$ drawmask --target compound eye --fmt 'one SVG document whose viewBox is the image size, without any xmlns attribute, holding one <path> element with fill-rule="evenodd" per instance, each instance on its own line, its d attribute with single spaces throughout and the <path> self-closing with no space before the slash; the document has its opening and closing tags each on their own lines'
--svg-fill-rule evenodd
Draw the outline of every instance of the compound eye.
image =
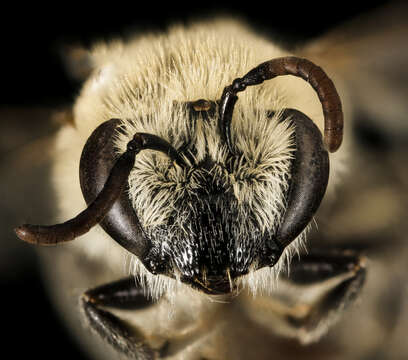
<svg viewBox="0 0 408 360">
<path fill-rule="evenodd" d="M 281 57 L 264 62 L 251 70 L 241 78 L 235 79 L 230 86 L 225 87 L 220 101 L 218 126 L 222 140 L 226 145 L 232 155 L 236 151 L 231 136 L 231 124 L 234 107 L 238 99 L 237 93 L 245 90 L 247 86 L 253 86 L 282 75 L 291 75 L 299 77 L 308 82 L 316 92 L 321 103 L 324 117 L 324 145 L 320 132 L 311 119 L 297 110 L 287 109 L 285 114 L 291 116 L 295 126 L 296 146 L 296 152 L 291 179 L 291 184 L 287 198 L 287 206 L 283 220 L 274 238 L 267 241 L 262 255 L 261 266 L 273 266 L 279 258 L 284 248 L 292 242 L 303 230 L 311 220 L 322 200 L 328 183 L 329 168 L 328 151 L 334 152 L 341 146 L 343 134 L 343 115 L 341 101 L 333 82 L 321 68 L 308 60 L 295 57 Z"/>
<path fill-rule="evenodd" d="M 183 160 L 177 151 L 165 140 L 153 134 L 137 132 L 127 145 L 127 150 L 119 156 L 116 152 L 114 144 L 115 134 L 121 121 L 117 119 L 112 119 L 101 124 L 89 137 L 82 152 L 80 163 L 80 186 L 88 207 L 75 217 L 63 223 L 48 226 L 40 225 L 23 224 L 15 229 L 16 234 L 23 240 L 32 243 L 43 245 L 50 245 L 73 240 L 89 231 L 92 227 L 99 223 L 108 234 L 123 247 L 138 257 L 143 263 L 147 263 L 149 253 L 152 247 L 151 242 L 144 233 L 128 197 L 127 186 L 128 178 L 134 166 L 135 158 L 140 151 L 148 149 L 163 152 L 175 163 L 179 165 L 184 165 Z M 162 263 L 155 268 L 163 269 Z"/>
<path fill-rule="evenodd" d="M 118 157 L 114 144 L 115 134 L 121 122 L 119 119 L 111 119 L 101 124 L 91 135 L 88 139 L 82 152 L 80 163 L 80 183 L 82 192 L 85 200 L 88 205 L 95 199 L 102 189 L 108 178 L 111 170 Z M 116 241 L 126 249 L 140 258 L 143 258 L 148 251 L 149 247 L 149 242 L 144 233 L 128 197 L 126 188 L 100 223 L 101 227 Z"/>
<path fill-rule="evenodd" d="M 119 119 L 112 119 L 103 123 L 92 133 L 84 147 L 80 162 L 80 184 L 83 195 L 88 205 L 92 203 L 104 187 L 112 173 L 112 169 L 118 160 L 119 156 L 115 150 L 115 135 L 121 123 Z M 117 242 L 140 259 L 147 269 L 152 269 L 156 272 L 164 272 L 163 260 L 159 259 L 156 264 L 152 267 L 152 243 L 145 233 L 134 210 L 128 195 L 128 185 L 126 181 L 126 185 L 110 209 L 99 223 L 104 230 Z M 163 152 L 175 163 L 181 166 L 185 165 L 183 160 L 177 151 L 165 140 L 153 134 L 139 133 L 135 134 L 132 140 L 128 143 L 127 150 L 133 158 L 131 169 L 134 165 L 134 158 L 141 150 L 151 150 Z"/>
<path fill-rule="evenodd" d="M 157 136 L 139 133 L 129 142 L 127 150 L 119 156 L 115 156 L 112 140 L 114 131 L 120 120 L 113 119 L 102 124 L 92 134 L 85 145 L 82 155 L 80 167 L 80 177 L 82 190 L 88 205 L 86 209 L 73 218 L 63 223 L 48 226 L 40 225 L 23 224 L 15 229 L 16 234 L 23 240 L 32 243 L 43 245 L 50 245 L 73 240 L 89 231 L 92 227 L 99 223 L 103 223 L 103 227 L 113 236 L 117 235 L 122 245 L 137 255 L 145 254 L 147 243 L 145 238 L 141 237 L 142 233 L 136 217 L 127 207 L 127 203 L 124 198 L 124 189 L 127 185 L 128 177 L 134 165 L 135 157 L 139 151 L 150 147 L 144 147 L 145 140 L 152 141 Z M 127 241 L 131 238 L 140 239 L 140 241 Z M 153 146 L 163 140 L 153 141 Z M 124 220 L 117 217 L 119 213 Z"/>
<path fill-rule="evenodd" d="M 292 168 L 290 187 L 286 199 L 287 206 L 283 218 L 273 239 L 268 239 L 265 245 L 265 249 L 261 263 L 265 266 L 270 266 L 278 260 L 284 248 L 297 238 L 310 222 L 317 210 L 323 198 L 327 187 L 329 175 L 329 160 L 328 153 L 324 145 L 322 136 L 320 131 L 313 121 L 300 111 L 292 109 L 286 109 L 281 116 L 284 118 L 290 118 L 295 128 L 295 136 L 296 150 Z"/>
</svg>

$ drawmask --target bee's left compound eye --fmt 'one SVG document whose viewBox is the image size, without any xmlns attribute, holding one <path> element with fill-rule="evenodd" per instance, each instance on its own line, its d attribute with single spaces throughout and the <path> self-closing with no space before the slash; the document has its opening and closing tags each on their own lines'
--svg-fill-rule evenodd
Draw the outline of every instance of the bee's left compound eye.
<svg viewBox="0 0 408 360">
<path fill-rule="evenodd" d="M 270 266 L 276 262 L 284 248 L 300 235 L 300 234 L 311 221 L 321 202 L 325 193 L 328 182 L 329 174 L 329 159 L 328 154 L 324 146 L 320 131 L 310 118 L 299 111 L 292 109 L 286 109 L 282 115 L 285 118 L 290 118 L 294 125 L 295 129 L 295 133 L 296 153 L 293 161 L 290 185 L 286 200 L 287 204 L 285 213 L 276 233 L 273 239 L 266 242 L 263 256 L 260 260 L 260 266 Z"/>
<path fill-rule="evenodd" d="M 266 241 L 259 267 L 272 266 L 276 263 L 285 247 L 291 243 L 304 229 L 308 225 L 319 206 L 324 195 L 327 186 L 329 173 L 329 162 L 327 150 L 334 153 L 342 144 L 343 128 L 343 115 L 341 102 L 334 84 L 322 69 L 308 60 L 295 57 L 283 57 L 270 60 L 259 65 L 240 78 L 235 79 L 232 84 L 224 89 L 219 109 L 220 113 L 218 125 L 222 139 L 232 154 L 235 151 L 231 135 L 231 124 L 234 107 L 238 99 L 237 93 L 243 91 L 249 86 L 257 85 L 281 75 L 293 75 L 301 78 L 310 83 L 317 94 L 322 105 L 325 123 L 323 140 L 318 128 L 306 115 L 296 110 L 290 109 L 285 109 L 286 117 L 291 117 L 295 127 L 296 153 L 291 176 L 291 184 L 286 199 L 286 210 L 282 221 L 274 237 Z"/>
</svg>

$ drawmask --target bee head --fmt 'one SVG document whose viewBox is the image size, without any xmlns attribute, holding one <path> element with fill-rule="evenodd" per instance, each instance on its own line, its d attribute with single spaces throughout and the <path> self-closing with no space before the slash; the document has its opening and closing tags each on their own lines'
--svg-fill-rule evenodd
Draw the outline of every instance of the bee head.
<svg viewBox="0 0 408 360">
<path fill-rule="evenodd" d="M 133 134 L 125 152 L 119 156 L 115 150 L 115 138 L 124 134 L 122 120 L 112 119 L 100 125 L 90 136 L 83 150 L 80 165 L 80 182 L 84 197 L 89 206 L 84 212 L 66 223 L 47 228 L 25 225 L 17 229 L 17 234 L 25 240 L 43 244 L 71 240 L 98 222 L 116 242 L 139 258 L 144 267 L 153 274 L 160 274 L 179 279 L 197 289 L 210 294 L 222 294 L 234 291 L 238 278 L 264 267 L 274 267 L 287 246 L 299 236 L 310 222 L 322 199 L 327 185 L 329 170 L 327 148 L 334 152 L 341 143 L 342 116 L 340 103 L 334 86 L 321 69 L 304 59 L 284 58 L 262 64 L 225 88 L 220 101 L 200 100 L 176 106 L 191 123 L 197 135 L 176 146 L 157 136 L 144 133 Z M 306 115 L 293 109 L 265 113 L 265 119 L 272 119 L 273 126 L 266 128 L 277 132 L 273 137 L 258 133 L 250 140 L 264 150 L 253 156 L 231 130 L 234 107 L 238 99 L 237 93 L 273 77 L 287 74 L 300 76 L 308 80 L 317 92 L 322 103 L 326 121 L 324 141 L 318 129 Z M 283 150 L 261 139 L 266 138 L 278 143 L 286 135 Z"/>
<path fill-rule="evenodd" d="M 267 114 L 272 122 L 271 131 L 285 131 L 290 148 L 278 148 L 268 157 L 258 156 L 256 164 L 239 148 L 230 153 L 222 143 L 224 154 L 221 162 L 206 149 L 206 156 L 198 156 L 198 146 L 193 144 L 183 145 L 178 149 L 163 148 L 165 155 L 158 159 L 158 152 L 146 151 L 146 158 L 136 159 L 127 187 L 101 223 L 102 227 L 120 244 L 137 256 L 150 273 L 175 278 L 201 291 L 211 294 L 222 294 L 234 291 L 240 277 L 266 266 L 273 267 L 280 258 L 287 245 L 299 236 L 310 221 L 324 193 L 328 177 L 328 160 L 320 132 L 310 119 L 299 111 L 287 109 L 277 114 L 271 112 Z M 101 125 L 91 136 L 83 151 L 80 168 L 82 190 L 87 202 L 91 204 L 103 187 L 116 160 L 114 156 L 114 133 L 120 129 L 121 121 L 113 119 Z M 195 102 L 185 104 L 185 117 L 195 121 L 215 123 L 214 130 L 218 131 L 219 104 L 207 100 L 208 107 L 195 110 Z M 178 161 L 175 155 L 167 156 L 171 153 L 178 154 Z"/>
</svg>

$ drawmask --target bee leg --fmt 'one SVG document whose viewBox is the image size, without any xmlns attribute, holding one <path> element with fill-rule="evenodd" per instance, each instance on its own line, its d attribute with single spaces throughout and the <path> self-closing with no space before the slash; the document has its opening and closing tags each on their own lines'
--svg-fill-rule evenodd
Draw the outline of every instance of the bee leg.
<svg viewBox="0 0 408 360">
<path fill-rule="evenodd" d="M 347 307 L 357 298 L 361 291 L 365 280 L 365 258 L 354 252 L 348 251 L 332 250 L 334 251 L 314 252 L 302 256 L 291 263 L 289 275 L 283 276 L 282 280 L 286 283 L 285 290 L 282 294 L 286 304 L 291 304 L 290 309 L 284 316 L 287 324 L 303 344 L 316 341 L 335 323 L 339 320 L 340 316 Z"/>
<path fill-rule="evenodd" d="M 91 328 L 118 351 L 125 354 L 131 358 L 147 360 L 157 358 L 157 352 L 146 343 L 144 337 L 118 317 L 107 310 L 102 309 L 102 307 L 108 307 L 125 310 L 131 310 L 142 309 L 153 304 L 150 300 L 144 296 L 142 288 L 141 288 L 134 277 L 130 277 L 88 290 L 82 296 L 81 301 L 81 305 L 86 318 Z"/>
</svg>

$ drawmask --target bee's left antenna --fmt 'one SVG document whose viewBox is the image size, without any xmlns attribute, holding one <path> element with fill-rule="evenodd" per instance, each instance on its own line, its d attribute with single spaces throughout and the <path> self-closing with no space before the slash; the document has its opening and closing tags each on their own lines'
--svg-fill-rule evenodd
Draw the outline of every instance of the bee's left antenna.
<svg viewBox="0 0 408 360">
<path fill-rule="evenodd" d="M 237 93 L 245 90 L 247 86 L 251 86 L 260 84 L 266 80 L 270 80 L 277 76 L 286 75 L 291 75 L 299 77 L 310 83 L 317 94 L 321 103 L 324 116 L 324 140 L 326 147 L 329 152 L 336 152 L 342 143 L 343 133 L 343 115 L 341 101 L 333 82 L 321 68 L 308 60 L 291 56 L 271 59 L 259 65 L 247 73 L 244 77 L 235 79 L 232 84 L 224 89 L 220 102 L 219 113 L 219 128 L 222 139 L 232 153 L 234 152 L 231 136 L 231 126 L 232 116 L 235 104 L 238 98 Z"/>
</svg>

